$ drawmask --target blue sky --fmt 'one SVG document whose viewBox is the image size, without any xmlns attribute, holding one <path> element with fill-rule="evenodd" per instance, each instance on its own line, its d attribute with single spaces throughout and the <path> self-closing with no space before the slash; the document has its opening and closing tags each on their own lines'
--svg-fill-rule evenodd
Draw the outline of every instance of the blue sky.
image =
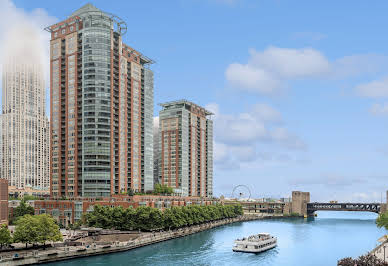
<svg viewBox="0 0 388 266">
<path fill-rule="evenodd" d="M 271 1 L 237 0 L 116 1 L 115 1 L 88 1 L 103 10 L 117 15 L 127 22 L 128 31 L 124 38 L 125 42 L 157 62 L 153 67 L 155 74 L 155 117 L 160 109 L 157 103 L 177 99 L 185 98 L 211 109 L 215 114 L 215 195 L 229 195 L 235 185 L 242 184 L 249 186 L 254 196 L 289 196 L 292 190 L 310 191 L 312 200 L 379 201 L 382 192 L 384 201 L 388 175 L 388 99 L 388 42 L 386 13 L 388 1 L 297 1 L 275 0 Z M 62 2 L 52 1 L 0 0 L 0 2 L 13 3 L 27 17 L 39 8 L 49 22 L 62 20 L 87 2 L 70 0 Z"/>
</svg>

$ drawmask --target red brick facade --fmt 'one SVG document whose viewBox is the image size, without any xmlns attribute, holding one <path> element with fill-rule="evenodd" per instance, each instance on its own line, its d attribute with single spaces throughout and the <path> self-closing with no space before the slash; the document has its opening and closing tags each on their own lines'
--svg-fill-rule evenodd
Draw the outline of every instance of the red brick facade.
<svg viewBox="0 0 388 266">
<path fill-rule="evenodd" d="M 95 198 L 83 199 L 61 200 L 53 200 L 35 201 L 34 204 L 35 214 L 39 214 L 46 213 L 52 215 L 61 224 L 65 226 L 80 219 L 82 214 L 92 210 L 93 205 L 117 207 L 121 206 L 125 208 L 131 207 L 136 208 L 140 206 L 147 206 L 160 209 L 162 210 L 169 207 L 174 206 L 199 205 L 209 205 L 214 204 L 217 200 L 197 197 L 184 197 L 168 196 L 146 195 L 136 195 L 132 196 L 122 195 L 115 195 L 110 198 Z"/>
<path fill-rule="evenodd" d="M 4 179 L 0 179 L 0 224 L 8 224 L 8 180 Z"/>
</svg>

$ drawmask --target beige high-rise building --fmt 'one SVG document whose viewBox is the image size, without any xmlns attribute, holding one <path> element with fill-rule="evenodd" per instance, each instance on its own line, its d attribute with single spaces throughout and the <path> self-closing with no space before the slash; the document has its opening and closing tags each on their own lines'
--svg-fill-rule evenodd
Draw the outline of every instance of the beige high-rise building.
<svg viewBox="0 0 388 266">
<path fill-rule="evenodd" d="M 2 114 L 0 118 L 0 177 L 7 179 L 11 190 L 14 188 L 19 190 L 28 188 L 38 190 L 49 190 L 49 124 L 48 119 L 45 114 L 45 93 L 44 76 L 42 66 L 22 63 L 10 60 L 3 66 L 2 81 Z"/>
</svg>

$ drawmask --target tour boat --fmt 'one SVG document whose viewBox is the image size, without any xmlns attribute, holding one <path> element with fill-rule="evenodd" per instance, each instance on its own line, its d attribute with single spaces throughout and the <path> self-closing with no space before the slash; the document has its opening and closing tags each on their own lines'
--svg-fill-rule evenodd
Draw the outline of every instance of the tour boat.
<svg viewBox="0 0 388 266">
<path fill-rule="evenodd" d="M 272 248 L 276 247 L 277 243 L 277 238 L 273 236 L 272 236 L 268 233 L 260 233 L 260 234 L 249 236 L 248 238 L 244 238 L 235 240 L 235 246 L 233 247 L 233 251 L 239 252 L 258 253 L 265 251 Z"/>
</svg>

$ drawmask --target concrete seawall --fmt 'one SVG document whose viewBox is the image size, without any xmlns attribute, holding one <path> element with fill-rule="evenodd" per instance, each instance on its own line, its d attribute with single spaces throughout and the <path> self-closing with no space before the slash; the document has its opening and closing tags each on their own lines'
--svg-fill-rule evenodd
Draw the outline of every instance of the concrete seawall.
<svg viewBox="0 0 388 266">
<path fill-rule="evenodd" d="M 38 264 L 45 263 L 90 256 L 106 254 L 110 253 L 127 251 L 133 249 L 164 241 L 176 238 L 182 237 L 200 232 L 220 226 L 237 222 L 249 221 L 267 218 L 272 218 L 267 216 L 267 217 L 252 215 L 246 215 L 235 218 L 230 218 L 212 222 L 201 224 L 169 231 L 155 233 L 140 237 L 132 241 L 122 242 L 117 241 L 111 244 L 105 245 L 98 245 L 94 244 L 85 246 L 79 246 L 75 247 L 73 246 L 57 248 L 57 249 L 45 251 L 37 250 L 25 253 L 17 258 L 13 257 L 8 257 L 2 256 L 0 260 L 1 265 L 11 266 L 20 265 Z"/>
</svg>

